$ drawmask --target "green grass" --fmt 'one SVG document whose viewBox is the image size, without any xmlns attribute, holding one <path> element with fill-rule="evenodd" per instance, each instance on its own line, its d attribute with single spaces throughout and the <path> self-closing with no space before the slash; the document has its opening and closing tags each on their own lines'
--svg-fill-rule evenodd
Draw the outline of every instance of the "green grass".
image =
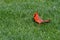
<svg viewBox="0 0 60 40">
<path fill-rule="evenodd" d="M 0 40 L 60 40 L 60 0 L 0 0 Z M 41 15 L 41 18 L 46 19 L 50 18 L 51 20 L 51 22 L 49 23 L 45 23 L 40 25 L 34 22 L 33 19 L 33 15 L 37 10 L 39 14 L 40 17 Z"/>
</svg>

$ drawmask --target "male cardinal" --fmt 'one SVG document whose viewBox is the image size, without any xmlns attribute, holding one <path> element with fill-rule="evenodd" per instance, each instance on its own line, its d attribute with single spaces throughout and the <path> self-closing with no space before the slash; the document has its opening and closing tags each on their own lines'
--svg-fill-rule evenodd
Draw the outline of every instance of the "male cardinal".
<svg viewBox="0 0 60 40">
<path fill-rule="evenodd" d="M 34 13 L 33 17 L 34 15 L 34 21 L 40 24 L 45 22 L 49 22 L 51 20 L 44 20 L 39 17 L 38 12 Z"/>
</svg>

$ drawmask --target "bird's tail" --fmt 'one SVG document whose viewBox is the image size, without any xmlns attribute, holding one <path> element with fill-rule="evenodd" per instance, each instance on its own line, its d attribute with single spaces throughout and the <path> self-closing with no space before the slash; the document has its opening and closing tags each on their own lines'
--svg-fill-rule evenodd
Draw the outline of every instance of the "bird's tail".
<svg viewBox="0 0 60 40">
<path fill-rule="evenodd" d="M 49 23 L 50 21 L 50 19 L 46 20 L 45 20 L 42 22 Z"/>
</svg>

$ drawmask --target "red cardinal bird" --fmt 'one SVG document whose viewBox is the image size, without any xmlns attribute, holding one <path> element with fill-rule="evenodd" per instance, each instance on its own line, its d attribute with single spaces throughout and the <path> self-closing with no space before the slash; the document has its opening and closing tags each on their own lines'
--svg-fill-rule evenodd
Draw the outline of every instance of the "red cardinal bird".
<svg viewBox="0 0 60 40">
<path fill-rule="evenodd" d="M 38 13 L 37 11 L 34 15 L 34 21 L 40 24 L 45 22 L 49 22 L 49 20 L 44 20 L 39 17 Z"/>
</svg>

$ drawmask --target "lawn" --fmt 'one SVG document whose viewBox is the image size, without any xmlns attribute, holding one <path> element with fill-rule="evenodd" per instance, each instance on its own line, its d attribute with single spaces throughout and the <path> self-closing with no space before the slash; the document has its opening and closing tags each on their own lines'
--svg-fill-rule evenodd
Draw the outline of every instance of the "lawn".
<svg viewBox="0 0 60 40">
<path fill-rule="evenodd" d="M 0 0 L 0 40 L 60 40 L 60 0 Z M 38 12 L 40 17 L 45 20 L 48 19 L 52 20 L 49 22 L 51 23 L 38 24 L 33 21 L 33 15 L 37 10 Z"/>
</svg>

